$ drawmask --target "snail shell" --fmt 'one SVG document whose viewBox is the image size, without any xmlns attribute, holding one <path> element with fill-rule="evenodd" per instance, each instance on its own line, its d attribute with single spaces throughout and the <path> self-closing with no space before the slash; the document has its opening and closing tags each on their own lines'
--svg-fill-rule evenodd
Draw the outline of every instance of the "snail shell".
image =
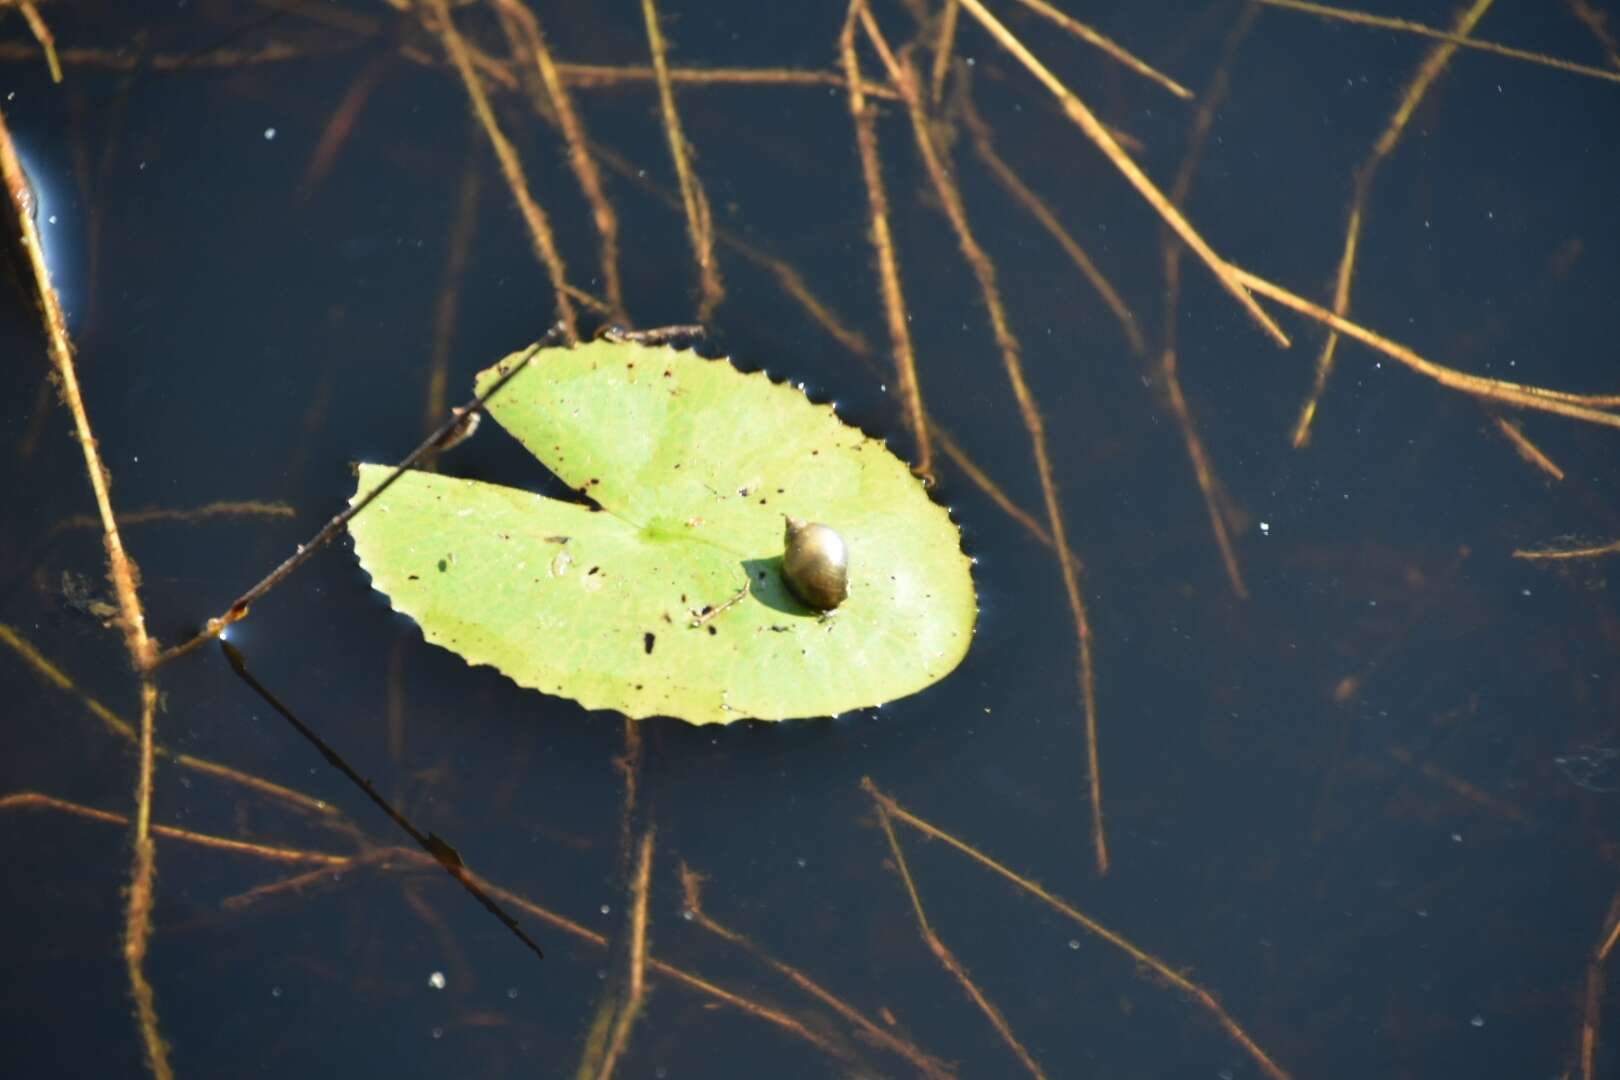
<svg viewBox="0 0 1620 1080">
<path fill-rule="evenodd" d="M 782 562 L 782 575 L 793 594 L 805 605 L 817 611 L 831 611 L 846 599 L 848 592 L 848 552 L 843 537 L 829 526 L 787 517 L 785 533 L 785 550 Z"/>
</svg>

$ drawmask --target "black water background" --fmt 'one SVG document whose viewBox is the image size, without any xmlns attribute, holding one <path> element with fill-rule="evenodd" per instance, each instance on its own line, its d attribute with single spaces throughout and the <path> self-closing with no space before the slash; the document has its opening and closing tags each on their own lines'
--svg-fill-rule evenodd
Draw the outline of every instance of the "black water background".
<svg viewBox="0 0 1620 1080">
<path fill-rule="evenodd" d="M 1057 249 L 962 151 L 957 162 L 975 227 L 994 259 L 1048 429 L 1095 630 L 1104 795 L 1114 866 L 1101 880 L 1092 868 L 1071 629 L 1051 556 L 949 467 L 939 486 L 977 560 L 982 617 L 973 651 L 951 679 L 918 697 L 841 720 L 715 729 L 646 725 L 660 852 L 651 911 L 655 951 L 745 995 L 811 1009 L 781 978 L 681 918 L 675 859 L 708 873 L 710 912 L 869 1012 L 890 1007 L 916 1042 L 974 1075 L 1012 1075 L 1017 1065 L 924 949 L 858 780 L 862 776 L 1195 977 L 1295 1076 L 1552 1076 L 1570 1062 L 1585 967 L 1613 891 L 1617 771 L 1581 774 L 1570 759 L 1618 748 L 1614 592 L 1601 562 L 1553 574 L 1508 557 L 1524 544 L 1617 535 L 1613 432 L 1533 414 L 1520 419 L 1569 477 L 1555 485 L 1521 462 L 1475 403 L 1347 346 L 1307 452 L 1285 446 L 1321 334 L 1293 320 L 1294 350 L 1275 349 L 1193 262 L 1177 314 L 1184 388 L 1224 485 L 1253 523 L 1236 541 L 1252 597 L 1233 599 L 1178 434 L 1155 380 Z M 386 36 L 326 58 L 224 72 L 71 72 L 55 89 L 38 63 L 7 62 L 0 102 L 38 180 L 90 409 L 122 509 L 248 498 L 289 501 L 297 519 L 131 527 L 152 632 L 177 641 L 311 533 L 352 491 L 349 461 L 395 459 L 417 440 L 455 189 L 471 155 L 485 179 L 453 352 L 452 385 L 537 335 L 551 318 L 549 289 L 450 73 L 393 59 L 329 178 L 306 194 L 299 183 L 327 116 L 365 64 L 397 53 Z M 342 885 L 231 912 L 219 901 L 276 875 L 266 864 L 163 843 L 149 976 L 182 1075 L 337 1073 L 559 1075 L 570 1070 L 605 974 L 605 953 L 532 923 L 550 956 L 539 964 L 441 876 L 354 872 Z M 1608 83 L 1465 53 L 1432 93 L 1373 191 L 1354 313 L 1429 356 L 1471 371 L 1569 389 L 1612 391 L 1617 91 Z M 483 874 L 608 934 L 619 926 L 617 718 L 530 693 L 420 641 L 339 545 L 259 605 L 234 639 L 264 681 Z M 1310 296 L 1327 296 L 1352 176 L 1427 46 L 1403 36 L 1266 11 L 1243 47 L 1187 210 L 1219 251 Z M 1053 1076 L 1256 1076 L 1255 1066 L 1192 1005 L 1086 933 L 945 849 L 902 834 L 932 920 Z M 118 947 L 128 843 L 120 830 L 36 811 L 10 813 L 4 899 L 11 965 L 0 1013 L 16 1075 L 132 1075 L 140 1065 Z M 831 89 L 683 90 L 680 103 L 719 222 L 791 264 L 885 353 L 847 109 Z M 38 450 L 8 459 L 3 618 L 113 709 L 134 719 L 134 688 L 119 639 L 62 600 L 64 572 L 101 587 L 99 534 L 53 526 L 93 508 L 65 410 L 38 411 L 45 368 L 13 293 L 5 300 L 4 433 L 15 446 L 39 423 Z M 892 107 L 879 128 L 929 409 L 1022 506 L 1041 506 L 1030 453 L 974 289 Z M 1160 232 L 1150 212 L 982 33 L 965 28 L 961 45 L 1002 152 L 1053 205 L 1158 336 Z M 390 828 L 207 651 L 163 672 L 162 741 L 330 799 L 383 844 Z M 845 418 L 908 448 L 890 382 L 838 347 L 754 268 L 722 252 L 729 296 L 714 320 L 721 349 L 838 403 Z M 7 657 L 6 791 L 34 790 L 112 810 L 128 806 L 132 756 L 77 704 Z M 775 1029 L 658 982 L 623 1074 L 825 1076 L 837 1066 Z M 683 64 L 830 66 L 842 10 L 704 4 L 665 13 Z M 1009 19 L 1107 119 L 1144 140 L 1143 167 L 1165 181 L 1179 163 L 1191 110 L 1025 17 Z M 624 225 L 626 295 L 641 326 L 691 319 L 694 277 L 680 218 L 629 182 L 609 179 Z M 343 842 L 255 799 L 174 768 L 160 768 L 154 819 L 206 832 L 341 851 Z M 1237 6 L 1128 5 L 1083 14 L 1202 90 Z M 590 287 L 596 238 L 556 140 L 509 100 L 504 113 L 574 273 Z M 651 91 L 580 91 L 592 135 L 674 186 Z M 645 44 L 635 4 L 541 11 L 561 57 L 641 63 Z M 298 22 L 262 8 L 225 6 L 149 22 L 153 52 L 198 51 Z M 1561 7 L 1493 11 L 1481 35 L 1601 64 L 1592 40 Z M 491 429 L 446 463 L 456 473 L 528 486 L 545 482 L 533 462 Z M 131 42 L 133 13 L 49 8 L 62 45 Z M 386 738 L 391 670 L 408 723 L 401 755 Z M 1523 818 L 1452 792 L 1424 770 L 1465 780 Z M 1362 689 L 1345 705 L 1331 691 L 1350 674 Z M 902 9 L 881 7 L 892 35 L 909 26 Z M 1444 24 L 1440 4 L 1401 13 Z"/>
</svg>

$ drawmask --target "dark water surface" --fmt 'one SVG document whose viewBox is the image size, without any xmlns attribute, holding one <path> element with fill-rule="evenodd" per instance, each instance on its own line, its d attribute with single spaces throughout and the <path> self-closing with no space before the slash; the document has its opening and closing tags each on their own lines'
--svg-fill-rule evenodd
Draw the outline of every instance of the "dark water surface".
<svg viewBox="0 0 1620 1080">
<path fill-rule="evenodd" d="M 936 491 L 962 525 L 983 608 L 973 649 L 952 677 L 915 697 L 841 719 L 706 728 L 646 721 L 641 797 L 657 833 L 648 931 L 656 957 L 826 1035 L 846 1056 L 656 972 L 619 1077 L 908 1076 L 917 1070 L 757 956 L 684 917 L 678 865 L 707 874 L 707 914 L 966 1077 L 1025 1075 L 1018 1059 L 925 944 L 861 777 L 1201 985 L 1293 1077 L 1554 1077 L 1578 1073 L 1586 981 L 1620 886 L 1620 656 L 1614 555 L 1548 566 L 1513 551 L 1620 538 L 1620 431 L 1479 401 L 1345 342 L 1306 449 L 1288 445 L 1324 330 L 1272 306 L 1296 341 L 1278 349 L 1192 259 L 1173 313 L 1182 392 L 1219 486 L 1248 598 L 1228 581 L 1158 359 L 1164 331 L 1163 231 L 1152 213 L 1023 70 L 964 14 L 957 46 L 1000 151 L 1116 284 L 1150 343 L 1144 359 L 1058 246 L 997 184 L 959 128 L 952 158 L 975 231 L 991 256 L 1042 415 L 1093 632 L 1103 808 L 1112 866 L 1097 872 L 1072 626 L 1053 554 L 945 458 Z M 478 200 L 448 353 L 451 402 L 467 396 L 473 372 L 539 336 L 554 318 L 550 286 L 453 71 L 418 19 L 383 5 L 209 3 L 141 11 L 93 4 L 45 7 L 60 48 L 88 49 L 53 87 L 20 18 L 0 20 L 0 107 L 41 193 L 40 220 L 78 347 L 79 373 L 120 512 L 252 500 L 287 504 L 293 514 L 127 524 L 151 632 L 179 642 L 309 536 L 353 491 L 350 462 L 397 460 L 420 438 L 455 211 L 470 168 Z M 178 1075 L 572 1076 L 597 1001 L 625 985 L 615 953 L 526 914 L 541 962 L 437 869 L 361 866 L 242 904 L 243 893 L 308 869 L 161 838 L 149 977 Z M 1429 93 L 1370 190 L 1351 316 L 1441 364 L 1563 390 L 1615 394 L 1620 84 L 1464 49 Z M 621 720 L 531 692 L 432 646 L 369 585 L 345 540 L 304 566 L 232 633 L 255 673 L 421 825 L 451 840 L 478 874 L 610 939 L 623 929 Z M 719 226 L 782 261 L 871 349 L 858 357 L 733 247 L 719 250 L 728 295 L 712 319 L 714 350 L 796 382 L 908 456 L 846 99 L 834 86 L 680 87 L 676 98 Z M 138 698 L 121 639 L 92 610 L 110 596 L 85 468 L 19 292 L 1 300 L 0 433 L 6 445 L 0 621 L 76 683 L 64 692 L 10 647 L 0 651 L 5 743 L 0 788 L 127 813 L 135 758 L 78 695 L 134 721 Z M 1246 268 L 1328 304 L 1354 178 L 1432 41 L 1266 8 L 1238 48 L 1185 208 L 1215 249 Z M 1266 1074 L 1200 1003 L 1095 934 L 949 847 L 898 828 L 931 925 L 1049 1077 L 1252 1077 Z M 137 1075 L 143 1068 L 120 946 L 130 846 L 125 829 L 49 808 L 0 810 L 7 968 L 0 1017 L 7 1076 Z M 268 845 L 345 854 L 406 839 L 206 648 L 161 670 L 160 743 L 328 800 L 345 827 L 160 760 L 154 822 Z M 904 109 L 889 102 L 877 127 L 923 392 L 931 414 L 1018 505 L 1045 521 L 1034 458 L 977 290 L 921 166 Z M 693 4 L 662 10 L 678 65 L 835 69 L 843 5 Z M 995 8 L 1168 187 L 1198 109 L 1001 2 Z M 629 311 L 641 327 L 692 320 L 697 281 L 681 215 L 634 177 L 608 172 Z M 1064 4 L 1206 97 L 1242 4 Z M 493 95 L 576 284 L 599 293 L 596 234 L 559 140 L 516 92 Z M 588 131 L 665 195 L 676 183 L 650 83 L 573 90 Z M 539 8 L 558 58 L 601 64 L 647 63 L 638 4 Z M 1571 5 L 1498 3 L 1477 35 L 1601 67 L 1613 61 Z M 493 424 L 442 462 L 455 475 L 541 488 L 544 471 Z M 277 42 L 305 58 L 221 68 L 157 63 Z M 1599 1003 L 1596 1076 L 1620 1076 L 1620 997 Z M 360 108 L 330 167 L 310 176 L 323 131 L 351 92 Z M 468 38 L 505 57 L 496 20 L 479 4 L 456 16 Z M 1497 421 L 1510 418 L 1564 473 L 1557 481 L 1516 452 Z M 876 17 L 897 46 L 918 31 L 908 5 L 878 3 Z M 1386 11 L 1444 27 L 1449 4 L 1382 4 Z"/>
</svg>

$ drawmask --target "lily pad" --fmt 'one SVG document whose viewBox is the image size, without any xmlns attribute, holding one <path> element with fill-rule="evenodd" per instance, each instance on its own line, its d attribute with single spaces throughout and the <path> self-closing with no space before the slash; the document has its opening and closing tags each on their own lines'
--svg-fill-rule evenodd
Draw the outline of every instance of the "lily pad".
<svg viewBox="0 0 1620 1080">
<path fill-rule="evenodd" d="M 882 703 L 915 692 L 950 673 L 968 648 L 977 609 L 970 567 L 948 514 L 883 444 L 842 423 L 828 406 L 811 404 L 799 390 L 686 351 L 623 341 L 543 350 L 486 404 L 489 414 L 588 503 L 565 502 L 518 489 L 424 472 L 407 472 L 349 525 L 361 563 L 397 610 L 414 618 L 427 638 L 475 664 L 492 665 L 522 685 L 635 717 L 668 715 L 699 723 L 830 715 Z M 798 603 L 779 576 L 786 515 L 828 524 L 844 536 L 850 551 L 849 596 L 826 617 Z M 361 465 L 357 499 L 387 478 L 388 466 Z M 521 358 L 514 354 L 477 376 L 481 392 Z"/>
</svg>

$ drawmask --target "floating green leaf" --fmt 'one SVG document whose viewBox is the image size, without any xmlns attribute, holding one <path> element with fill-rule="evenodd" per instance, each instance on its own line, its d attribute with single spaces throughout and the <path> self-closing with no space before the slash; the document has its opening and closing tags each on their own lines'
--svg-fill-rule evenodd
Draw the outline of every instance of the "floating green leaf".
<svg viewBox="0 0 1620 1080">
<path fill-rule="evenodd" d="M 955 527 L 899 459 L 796 389 L 689 352 L 631 343 L 601 341 L 541 352 L 487 403 L 488 412 L 546 466 L 595 505 L 560 501 L 511 487 L 409 471 L 350 523 L 357 553 L 376 586 L 434 642 L 475 663 L 492 665 L 523 685 L 636 717 L 669 715 L 700 723 L 837 714 L 910 694 L 949 674 L 967 650 L 977 609 L 970 571 Z M 824 618 L 793 599 L 780 576 L 785 514 L 827 524 L 841 532 L 850 549 L 850 596 Z M 387 478 L 387 466 L 362 465 L 357 499 Z M 521 358 L 516 353 L 477 376 L 481 392 Z"/>
</svg>

